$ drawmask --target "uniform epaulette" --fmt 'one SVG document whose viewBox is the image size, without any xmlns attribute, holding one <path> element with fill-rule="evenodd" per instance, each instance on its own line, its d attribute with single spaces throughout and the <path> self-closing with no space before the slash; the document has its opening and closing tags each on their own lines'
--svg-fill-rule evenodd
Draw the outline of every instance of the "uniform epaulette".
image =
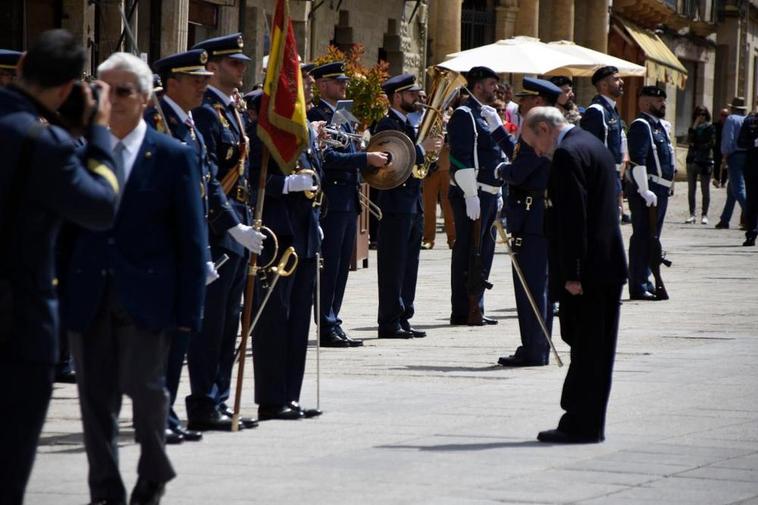
<svg viewBox="0 0 758 505">
<path fill-rule="evenodd" d="M 153 116 L 153 120 L 155 127 L 156 131 L 160 133 L 166 133 L 167 131 L 166 126 L 163 122 L 163 120 L 161 116 L 158 112 L 155 112 Z"/>
<path fill-rule="evenodd" d="M 224 128 L 230 128 L 230 125 L 226 118 L 224 114 L 225 107 L 221 103 L 217 102 L 213 104 L 213 108 L 217 111 L 217 114 L 221 123 Z"/>
</svg>

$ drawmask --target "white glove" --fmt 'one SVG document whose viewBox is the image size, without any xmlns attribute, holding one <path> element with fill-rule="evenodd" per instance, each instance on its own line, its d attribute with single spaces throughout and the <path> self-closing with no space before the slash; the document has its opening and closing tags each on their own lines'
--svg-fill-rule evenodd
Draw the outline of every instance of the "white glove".
<svg viewBox="0 0 758 505">
<path fill-rule="evenodd" d="M 318 234 L 321 241 L 323 241 L 324 237 L 324 233 L 323 229 L 319 224 L 318 226 Z"/>
<path fill-rule="evenodd" d="M 255 254 L 260 254 L 263 248 L 263 241 L 266 236 L 262 233 L 257 231 L 252 227 L 243 224 L 239 224 L 234 227 L 229 229 L 228 231 L 232 238 L 251 252 Z"/>
<path fill-rule="evenodd" d="M 493 107 L 487 105 L 483 105 L 481 109 L 481 115 L 487 123 L 490 134 L 499 128 L 503 125 L 502 119 Z"/>
<path fill-rule="evenodd" d="M 220 276 L 214 265 L 213 261 L 209 261 L 205 263 L 206 271 L 206 277 L 205 284 L 208 285 L 217 280 Z"/>
<path fill-rule="evenodd" d="M 632 169 L 632 176 L 638 188 L 638 192 L 642 197 L 648 207 L 657 206 L 657 196 L 653 192 L 649 190 L 648 183 L 647 168 L 642 165 L 635 165 Z"/>
<path fill-rule="evenodd" d="M 478 195 L 471 196 L 465 197 L 466 211 L 467 217 L 473 221 L 479 219 L 481 211 L 480 204 L 480 200 Z"/>
<path fill-rule="evenodd" d="M 283 193 L 288 194 L 294 192 L 313 191 L 317 190 L 312 176 L 307 174 L 294 174 L 286 176 L 283 188 Z"/>
<path fill-rule="evenodd" d="M 497 212 L 501 212 L 504 205 L 504 201 L 502 193 L 498 195 L 497 206 Z"/>
</svg>

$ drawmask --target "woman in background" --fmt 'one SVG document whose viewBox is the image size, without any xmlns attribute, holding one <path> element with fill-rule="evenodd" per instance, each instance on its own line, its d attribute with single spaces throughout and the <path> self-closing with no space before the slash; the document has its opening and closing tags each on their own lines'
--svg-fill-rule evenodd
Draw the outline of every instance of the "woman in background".
<svg viewBox="0 0 758 505">
<path fill-rule="evenodd" d="M 696 216 L 695 212 L 697 179 L 700 178 L 702 198 L 701 224 L 705 225 L 709 222 L 707 217 L 710 200 L 709 187 L 710 180 L 713 170 L 713 153 L 715 142 L 715 128 L 711 121 L 711 114 L 705 106 L 698 106 L 694 108 L 692 124 L 688 131 L 688 141 L 689 147 L 686 160 L 687 166 L 689 218 L 684 222 L 690 224 L 696 222 Z"/>
</svg>

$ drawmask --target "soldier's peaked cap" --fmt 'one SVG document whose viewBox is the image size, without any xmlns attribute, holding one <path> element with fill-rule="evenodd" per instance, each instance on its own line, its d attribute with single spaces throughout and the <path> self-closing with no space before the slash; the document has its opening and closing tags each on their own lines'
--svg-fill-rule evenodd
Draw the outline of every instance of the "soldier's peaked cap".
<svg viewBox="0 0 758 505">
<path fill-rule="evenodd" d="M 16 51 L 12 50 L 0 49 L 0 69 L 15 69 L 19 60 L 23 53 Z"/>
<path fill-rule="evenodd" d="M 345 74 L 345 62 L 337 61 L 320 65 L 311 70 L 310 74 L 314 79 L 329 78 L 340 80 L 350 80 Z"/>
<path fill-rule="evenodd" d="M 207 62 L 208 56 L 206 50 L 202 49 L 194 49 L 192 50 L 168 56 L 158 60 L 153 65 L 154 69 L 157 73 L 162 75 L 171 73 L 176 74 L 182 74 L 208 76 L 213 75 L 213 72 L 208 71 L 205 66 Z"/>
<path fill-rule="evenodd" d="M 522 81 L 523 90 L 515 94 L 519 97 L 532 96 L 543 96 L 554 104 L 558 97 L 562 94 L 562 90 L 557 86 L 551 82 L 546 80 L 528 77 L 524 77 Z"/>
<path fill-rule="evenodd" d="M 420 91 L 422 88 L 416 84 L 416 78 L 413 74 L 405 73 L 387 79 L 382 85 L 383 91 L 389 96 L 396 92 L 403 91 Z"/>
<path fill-rule="evenodd" d="M 243 37 L 241 33 L 234 34 L 208 39 L 194 45 L 192 49 L 206 49 L 209 58 L 218 57 L 227 57 L 248 62 L 252 60 L 243 53 L 244 41 Z"/>
</svg>

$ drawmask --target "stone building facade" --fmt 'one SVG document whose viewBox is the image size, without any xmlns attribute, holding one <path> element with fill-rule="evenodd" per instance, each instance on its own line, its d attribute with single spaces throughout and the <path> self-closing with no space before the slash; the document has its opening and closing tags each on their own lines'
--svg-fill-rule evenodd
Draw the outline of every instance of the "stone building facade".
<svg viewBox="0 0 758 505">
<path fill-rule="evenodd" d="M 95 0 L 4 0 L 5 7 L 0 11 L 0 47 L 22 49 L 39 33 L 50 28 L 63 27 L 80 36 L 89 54 L 88 70 L 92 71 L 100 61 L 116 50 L 132 50 L 123 34 L 124 24 L 120 8 L 128 15 L 133 9 L 129 24 L 139 50 L 151 62 L 163 56 L 180 51 L 205 38 L 240 31 L 244 33 L 246 42 L 245 52 L 254 60 L 248 71 L 247 83 L 260 82 L 263 57 L 267 54 L 274 0 Z M 421 76 L 426 65 L 428 0 L 327 0 L 323 1 L 289 0 L 301 57 L 307 61 L 325 53 L 330 42 L 344 49 L 356 43 L 364 44 L 366 50 L 363 63 L 370 66 L 381 59 L 390 62 L 390 73 L 411 72 Z"/>
</svg>

